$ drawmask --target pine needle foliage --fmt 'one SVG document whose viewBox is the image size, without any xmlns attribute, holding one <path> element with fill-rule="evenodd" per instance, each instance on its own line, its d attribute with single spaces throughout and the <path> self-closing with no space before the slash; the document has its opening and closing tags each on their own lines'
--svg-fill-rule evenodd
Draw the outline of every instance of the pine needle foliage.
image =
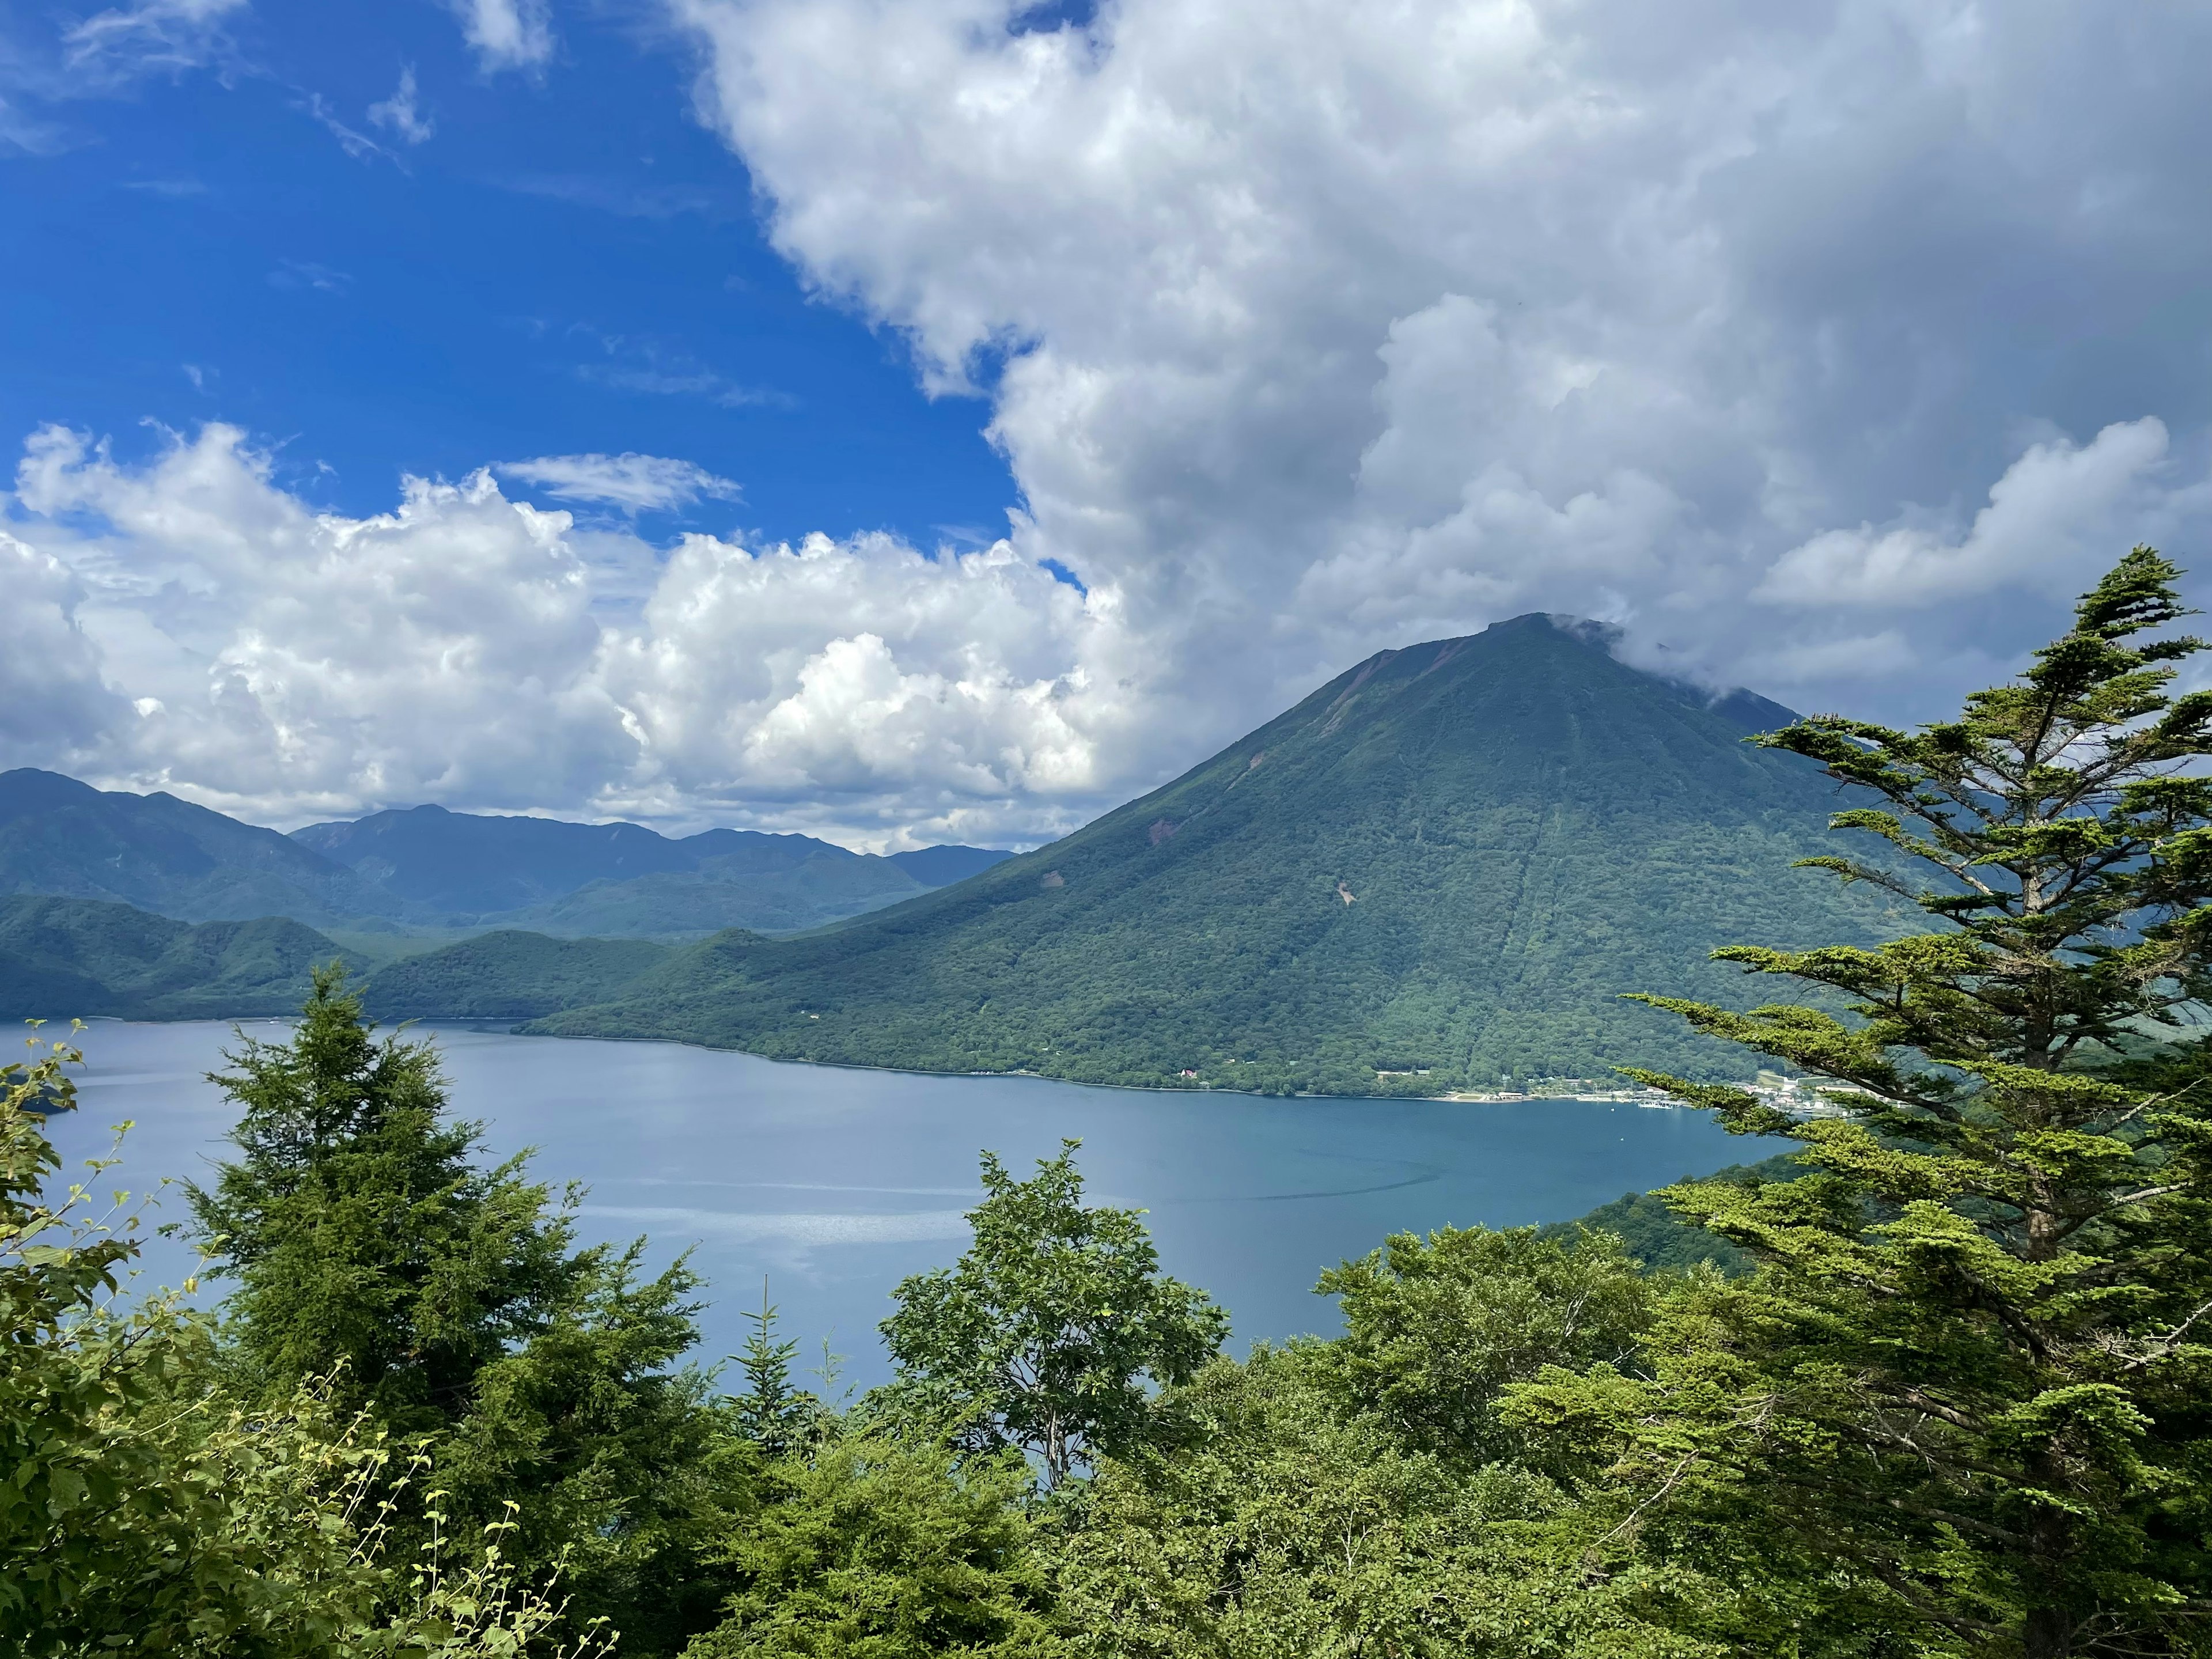
<svg viewBox="0 0 2212 1659">
<path fill-rule="evenodd" d="M 1736 1284 L 1699 1274 L 1663 1307 L 1638 1366 L 1547 1377 L 1516 1400 L 1525 1418 L 1611 1445 L 1619 1498 L 1592 1533 L 1594 1562 L 1642 1549 L 1732 1552 L 1776 1573 L 1812 1572 L 1802 1593 L 1825 1620 L 1902 1633 L 1913 1651 L 2057 1656 L 2212 1652 L 2212 1067 L 2203 1048 L 2179 1043 L 2212 988 L 2212 692 L 2175 693 L 2176 668 L 2205 647 L 2165 629 L 2185 617 L 2172 564 L 2139 546 L 2078 603 L 2074 625 L 2016 681 L 1970 696 L 1959 719 L 1908 732 L 1833 715 L 1806 720 L 1756 741 L 1809 757 L 1884 804 L 1838 813 L 1834 825 L 1884 842 L 1882 861 L 1827 855 L 1808 862 L 1911 900 L 1926 927 L 1875 948 L 1719 951 L 1744 969 L 1841 994 L 1849 1012 L 1782 1002 L 1741 1012 L 1674 998 L 1644 998 L 1692 1024 L 1826 1079 L 1838 1117 L 1799 1126 L 1736 1091 L 1636 1072 L 1743 1133 L 1801 1136 L 1804 1178 L 1766 1184 L 1686 1183 L 1666 1194 L 1676 1211 L 1753 1255 L 1761 1270 Z M 2149 1035 L 2169 1044 L 2156 1064 L 2121 1063 Z"/>
</svg>

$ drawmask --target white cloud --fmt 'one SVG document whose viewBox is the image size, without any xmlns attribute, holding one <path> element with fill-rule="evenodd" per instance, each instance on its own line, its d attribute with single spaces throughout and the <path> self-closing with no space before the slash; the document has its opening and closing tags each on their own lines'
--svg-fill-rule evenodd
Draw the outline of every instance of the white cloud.
<svg viewBox="0 0 2212 1659">
<path fill-rule="evenodd" d="M 885 537 L 763 548 L 694 535 L 665 556 L 625 530 L 580 530 L 568 514 L 507 499 L 489 470 L 454 484 L 409 479 L 392 512 L 360 519 L 314 512 L 281 484 L 272 459 L 234 428 L 214 423 L 132 465 L 82 434 L 48 427 L 28 441 L 15 477 L 22 604 L 14 619 L 39 638 L 10 660 L 53 664 L 52 714 L 25 700 L 9 711 L 24 744 L 51 726 L 46 753 L 113 784 L 173 787 L 227 810 L 284 822 L 416 800 L 821 829 L 857 842 L 1000 838 L 1068 827 L 1097 787 L 1095 749 L 1119 719 L 1117 695 L 1085 675 L 1113 621 L 1005 544 L 931 558 Z M 568 458 L 582 483 L 594 459 L 617 469 L 602 488 L 646 489 L 684 464 L 625 458 Z M 684 488 L 722 485 L 694 468 Z"/>
<path fill-rule="evenodd" d="M 2087 586 L 2118 547 L 2136 541 L 2165 541 L 2183 524 L 2197 522 L 2212 504 L 2212 485 L 2197 477 L 2177 487 L 2168 477 L 2169 435 L 2160 420 L 2148 418 L 2108 426 L 2085 448 L 2062 438 L 2031 446 L 1997 482 L 1966 535 L 1954 542 L 1940 529 L 1910 524 L 1825 532 L 1784 554 L 1767 573 L 1755 597 L 1789 606 L 1910 609 L 2019 583 L 2058 595 Z"/>
<path fill-rule="evenodd" d="M 464 37 L 487 72 L 503 69 L 537 70 L 550 60 L 555 47 L 547 0 L 448 0 L 461 22 Z"/>
<path fill-rule="evenodd" d="M 355 280 L 350 274 L 316 262 L 284 258 L 267 276 L 266 280 L 270 286 L 283 289 L 310 289 L 325 293 L 342 294 L 349 290 Z"/>
<path fill-rule="evenodd" d="M 89 758 L 128 717 L 121 702 L 102 684 L 98 654 L 79 623 L 82 585 L 64 562 L 0 531 L 0 581 L 9 598 L 0 611 L 0 766 Z"/>
<path fill-rule="evenodd" d="M 204 67 L 222 57 L 229 46 L 222 27 L 227 19 L 248 9 L 249 0 L 137 0 L 137 3 L 101 10 L 68 30 L 63 37 L 65 65 L 80 77 L 98 80 L 121 80 L 148 74 L 173 73 Z"/>
<path fill-rule="evenodd" d="M 931 821 L 982 823 L 1005 802 L 1037 827 L 1066 827 L 1066 804 L 1084 803 L 1099 786 L 1097 745 L 1113 731 L 1121 697 L 1085 666 L 1113 643 L 1112 617 L 1016 555 L 1009 544 L 930 559 L 884 536 L 864 536 L 844 544 L 814 536 L 799 546 L 753 550 L 705 536 L 684 538 L 643 610 L 641 627 L 611 652 L 607 680 L 650 735 L 663 776 L 703 781 L 726 775 L 754 799 L 851 812 L 887 799 Z"/>
<path fill-rule="evenodd" d="M 0 155 L 15 154 L 40 156 L 56 154 L 68 148 L 69 140 L 62 130 L 50 123 L 36 119 L 0 96 Z"/>
<path fill-rule="evenodd" d="M 550 457 L 500 464 L 495 469 L 501 475 L 538 485 L 557 499 L 612 505 L 632 513 L 695 504 L 702 496 L 735 501 L 740 495 L 735 482 L 717 476 L 691 462 L 629 452 L 611 456 L 598 453 Z"/>
<path fill-rule="evenodd" d="M 387 129 L 410 145 L 419 145 L 434 136 L 434 122 L 420 111 L 416 72 L 410 64 L 401 68 L 397 88 L 388 99 L 369 105 L 366 112 L 370 124 Z"/>
<path fill-rule="evenodd" d="M 376 141 L 343 121 L 320 94 L 310 94 L 296 106 L 328 130 L 350 160 L 363 161 L 377 156 L 390 157 L 392 153 Z"/>
<path fill-rule="evenodd" d="M 2002 659 L 2052 626 L 2065 586 L 2142 537 L 2200 535 L 2212 390 L 2189 364 L 2212 319 L 2199 283 L 2212 232 L 2191 157 L 2212 143 L 2212 112 L 2186 67 L 2212 54 L 2212 13 L 1856 0 L 1776 5 L 1708 0 L 1658 28 L 1629 0 L 1119 1 L 1085 27 L 1024 32 L 1018 0 L 668 0 L 707 64 L 700 104 L 769 202 L 774 240 L 817 286 L 908 335 L 933 386 L 982 386 L 1025 505 L 1013 545 L 1073 570 L 1146 647 L 1128 693 L 1157 760 L 1101 750 L 1103 773 L 1149 781 L 1364 653 L 1538 609 L 1604 616 L 1626 628 L 1630 654 L 1730 678 L 1768 673 L 1776 692 L 1929 713 L 1978 671 L 1962 630 Z M 1888 678 L 1869 684 L 1851 642 L 1880 638 Z M 1925 601 L 1937 592 L 1984 596 L 1970 617 Z M 1911 589 L 1884 597 L 1888 563 L 1912 569 Z M 1957 522 L 1987 494 L 1985 524 Z"/>
<path fill-rule="evenodd" d="M 2069 592 L 2138 538 L 2191 557 L 2212 527 L 2212 383 L 2201 374 L 2212 228 L 2198 176 L 2212 122 L 2191 68 L 2212 57 L 2212 12 L 1861 0 L 1696 0 L 1661 30 L 1630 0 L 1115 0 L 1088 27 L 1019 31 L 1015 0 L 669 0 L 702 53 L 699 109 L 741 156 L 779 245 L 817 290 L 907 336 L 932 386 L 980 389 L 1020 495 L 1006 539 L 935 556 L 881 536 L 774 546 L 698 535 L 670 549 L 507 498 L 493 474 L 409 485 L 393 512 L 359 520 L 314 514 L 236 431 L 213 427 L 137 465 L 52 430 L 28 446 L 11 532 L 75 583 L 38 624 L 97 667 L 102 694 L 70 702 L 117 781 L 153 778 L 278 817 L 421 799 L 984 841 L 1049 832 L 1168 775 L 1366 653 L 1536 610 L 1601 616 L 1624 629 L 1626 653 L 1810 705 L 1924 716 L 2048 635 Z M 678 461 L 543 457 L 505 477 L 634 510 L 712 493 Z M 723 399 L 755 394 L 665 344 L 608 338 L 580 370 L 621 389 Z M 550 60 L 548 14 L 485 3 L 461 8 L 487 68 Z"/>
<path fill-rule="evenodd" d="M 213 423 L 133 465 L 82 434 L 50 427 L 33 434 L 16 471 L 9 626 L 0 746 L 121 787 L 166 787 L 252 818 L 285 823 L 410 803 L 804 829 L 863 846 L 1039 840 L 1063 831 L 1192 758 L 1211 738 L 1168 721 L 1249 724 L 1273 708 L 1183 713 L 1158 671 L 1164 628 L 1129 625 L 1127 580 L 1078 591 L 1029 557 L 1021 537 L 930 556 L 884 534 L 768 545 L 696 533 L 660 550 L 617 522 L 592 527 L 505 494 L 495 473 L 636 512 L 734 490 L 694 463 L 644 455 L 547 457 L 481 471 L 457 483 L 408 479 L 392 511 L 359 519 L 311 509 L 238 428 Z M 1925 672 L 1926 635 L 1911 631 L 1935 599 L 2018 592 L 2062 599 L 2104 556 L 2099 526 L 2130 520 L 2129 501 L 2170 526 L 2201 515 L 2207 485 L 2166 479 L 2167 435 L 2152 422 L 2113 427 L 2085 447 L 2031 442 L 1964 533 L 1912 539 L 1899 558 L 1892 529 L 1816 535 L 1769 565 L 1777 592 L 1749 601 L 1759 626 L 1647 655 L 1672 672 L 1734 676 L 1816 705 L 1861 707 L 1892 680 Z M 1613 579 L 1684 513 L 1681 498 L 1627 471 L 1557 505 L 1522 476 L 1494 468 L 1438 508 L 1431 535 L 1310 566 L 1280 612 L 1310 614 L 1306 640 L 1369 628 L 1415 636 L 1419 606 L 1527 610 L 1545 580 L 1492 541 Z M 2002 671 L 1968 639 L 1960 671 L 1978 678 Z M 1618 594 L 1593 586 L 1580 611 L 1622 611 Z"/>
</svg>

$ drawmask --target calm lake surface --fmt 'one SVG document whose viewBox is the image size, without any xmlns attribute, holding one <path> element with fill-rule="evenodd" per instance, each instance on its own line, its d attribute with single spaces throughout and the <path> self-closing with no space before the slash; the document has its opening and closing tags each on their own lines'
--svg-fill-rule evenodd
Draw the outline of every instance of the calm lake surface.
<svg viewBox="0 0 2212 1659">
<path fill-rule="evenodd" d="M 526 1037 L 465 1027 L 433 1026 L 457 1113 L 484 1121 L 487 1144 L 499 1156 L 534 1147 L 537 1179 L 587 1183 L 579 1227 L 588 1238 L 650 1237 L 656 1266 L 689 1246 L 715 1304 L 703 1318 L 706 1358 L 734 1352 L 766 1279 L 785 1335 L 800 1337 L 811 1358 L 825 1335 L 849 1358 L 846 1380 L 865 1388 L 886 1373 L 874 1330 L 901 1276 L 957 1260 L 968 1237 L 962 1215 L 978 1198 L 977 1151 L 992 1148 L 1018 1171 L 1076 1137 L 1093 1201 L 1145 1207 L 1166 1270 L 1205 1288 L 1233 1315 L 1237 1344 L 1339 1328 L 1334 1304 L 1310 1293 L 1322 1268 L 1374 1248 L 1392 1231 L 1568 1219 L 1628 1192 L 1770 1154 L 1772 1149 L 1726 1135 L 1699 1113 L 1605 1103 L 1468 1104 L 1125 1091 L 1016 1078 L 939 1077 L 796 1065 L 675 1045 Z M 218 1066 L 233 1028 L 223 1023 L 137 1024 L 100 1021 L 87 1032 L 78 1113 L 54 1120 L 53 1134 L 72 1167 L 109 1145 L 108 1126 L 134 1119 L 120 1167 L 99 1184 L 145 1192 L 163 1179 L 205 1179 L 235 1114 L 202 1074 Z M 147 1278 L 178 1283 L 193 1260 L 180 1245 L 158 1240 L 148 1252 Z M 172 1192 L 155 1219 L 180 1219 L 186 1209 Z M 281 1041 L 283 1023 L 252 1022 L 251 1034 Z"/>
</svg>

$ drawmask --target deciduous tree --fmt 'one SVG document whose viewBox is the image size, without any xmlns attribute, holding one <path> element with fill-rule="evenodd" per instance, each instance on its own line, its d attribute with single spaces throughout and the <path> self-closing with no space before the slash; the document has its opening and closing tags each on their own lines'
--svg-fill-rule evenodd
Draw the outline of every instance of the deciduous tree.
<svg viewBox="0 0 2212 1659">
<path fill-rule="evenodd" d="M 1227 1316 L 1200 1291 L 1159 1272 L 1157 1254 L 1138 1211 L 1085 1206 L 1072 1139 L 1028 1182 L 1016 1181 L 994 1154 L 981 1156 L 985 1200 L 968 1216 L 975 1239 L 956 1267 L 908 1278 L 894 1291 L 900 1308 L 880 1328 L 898 1371 L 902 1401 L 977 1450 L 1015 1445 L 1037 1455 L 1051 1486 L 1093 1454 L 1129 1451 L 1162 1429 L 1154 1387 L 1185 1381 L 1217 1352 L 1228 1332 Z"/>
</svg>

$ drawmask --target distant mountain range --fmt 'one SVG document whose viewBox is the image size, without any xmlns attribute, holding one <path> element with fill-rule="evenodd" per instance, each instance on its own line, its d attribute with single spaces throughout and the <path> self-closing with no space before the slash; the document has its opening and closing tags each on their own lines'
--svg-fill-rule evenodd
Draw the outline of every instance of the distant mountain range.
<svg viewBox="0 0 2212 1659">
<path fill-rule="evenodd" d="M 275 830 L 251 826 L 170 795 L 103 792 L 67 776 L 27 768 L 0 774 L 0 893 L 116 902 L 185 921 L 235 921 L 281 915 L 315 925 L 392 915 L 392 903 L 349 870 Z"/>
<path fill-rule="evenodd" d="M 1533 1075 L 1596 1076 L 1630 1061 L 1712 1073 L 1741 1062 L 1621 994 L 1636 989 L 1733 999 L 1746 987 L 1706 953 L 1732 940 L 1793 946 L 1875 939 L 1900 924 L 1879 896 L 1788 865 L 1832 845 L 1826 819 L 1845 801 L 1811 763 L 1742 741 L 1793 716 L 1746 692 L 1722 700 L 1621 664 L 1595 626 L 1530 615 L 1462 637 L 1378 653 L 1182 776 L 1062 840 L 959 884 L 828 931 L 779 942 L 735 932 L 678 951 L 599 1002 L 544 1018 L 527 1029 L 557 1034 L 670 1037 L 790 1058 L 943 1070 L 1030 1071 L 1085 1080 L 1345 1092 L 1429 1092 Z"/>
<path fill-rule="evenodd" d="M 461 815 L 428 805 L 305 828 L 289 836 L 246 824 L 169 795 L 105 792 L 54 773 L 25 769 L 0 774 L 0 894 L 121 902 L 183 922 L 282 916 L 318 928 L 385 933 L 520 927 L 549 934 L 696 939 L 734 926 L 769 933 L 809 928 L 916 896 L 1012 855 L 994 849 L 940 846 L 879 858 L 803 836 L 720 830 L 677 840 L 632 823 L 579 824 L 538 818 Z"/>
</svg>

